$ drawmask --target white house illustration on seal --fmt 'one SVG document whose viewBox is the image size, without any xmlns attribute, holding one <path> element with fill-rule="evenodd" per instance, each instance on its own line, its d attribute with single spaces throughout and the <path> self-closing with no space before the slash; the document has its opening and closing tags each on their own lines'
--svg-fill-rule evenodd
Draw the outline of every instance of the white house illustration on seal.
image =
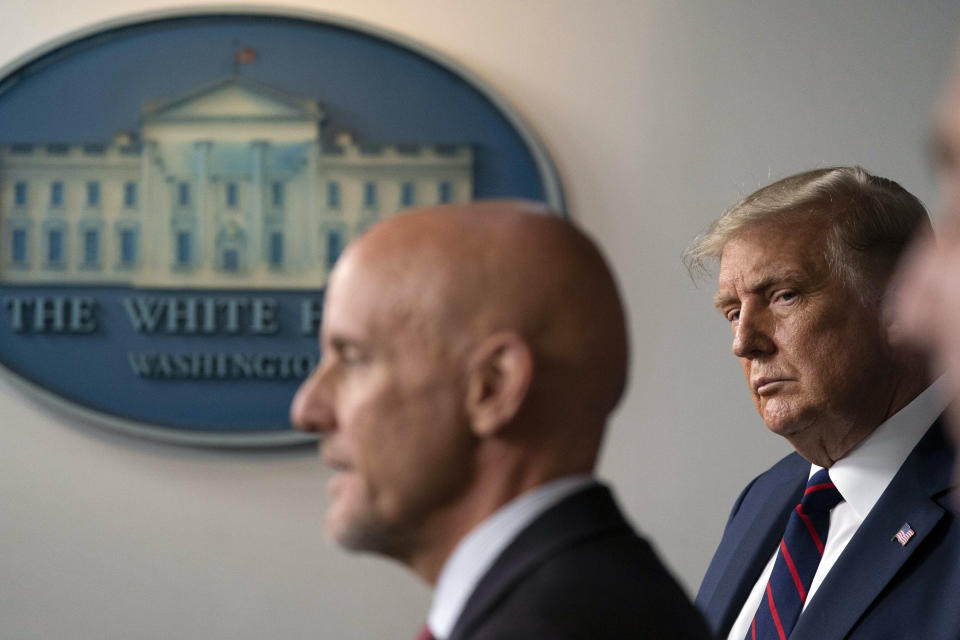
<svg viewBox="0 0 960 640">
<path fill-rule="evenodd" d="M 0 144 L 0 281 L 13 284 L 94 284 L 165 288 L 316 288 L 325 284 L 329 270 L 346 243 L 376 221 L 408 206 L 470 200 L 473 189 L 473 154 L 469 145 L 364 147 L 343 132 L 327 142 L 323 109 L 317 101 L 292 96 L 235 74 L 177 99 L 143 104 L 139 134 L 119 134 L 109 144 Z"/>
</svg>

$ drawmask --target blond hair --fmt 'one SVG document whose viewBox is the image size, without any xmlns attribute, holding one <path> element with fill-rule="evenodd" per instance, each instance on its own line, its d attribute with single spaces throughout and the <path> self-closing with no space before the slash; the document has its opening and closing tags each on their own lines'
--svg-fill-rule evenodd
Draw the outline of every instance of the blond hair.
<svg viewBox="0 0 960 640">
<path fill-rule="evenodd" d="M 864 305 L 877 302 L 906 247 L 918 232 L 932 228 L 923 204 L 896 182 L 870 174 L 860 166 L 819 169 L 792 175 L 754 192 L 725 211 L 704 233 L 697 237 L 684 254 L 684 261 L 692 276 L 706 273 L 708 262 L 719 259 L 726 243 L 748 228 L 761 223 L 789 223 L 802 220 L 827 227 L 825 258 L 832 271 L 846 286 L 857 293 Z"/>
</svg>

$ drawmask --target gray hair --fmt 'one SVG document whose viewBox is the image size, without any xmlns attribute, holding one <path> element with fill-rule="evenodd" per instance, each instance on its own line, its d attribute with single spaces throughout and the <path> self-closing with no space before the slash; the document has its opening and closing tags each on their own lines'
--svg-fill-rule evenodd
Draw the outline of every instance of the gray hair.
<svg viewBox="0 0 960 640">
<path fill-rule="evenodd" d="M 818 169 L 792 175 L 754 192 L 725 211 L 704 233 L 697 237 L 684 254 L 684 262 L 693 277 L 706 273 L 707 263 L 720 258 L 725 245 L 749 227 L 766 222 L 786 223 L 805 220 L 828 227 L 825 256 L 830 269 L 848 288 L 858 293 L 862 304 L 867 305 L 878 300 L 904 251 L 914 236 L 924 230 L 932 230 L 925 208 L 919 200 L 894 181 L 872 175 L 859 166 Z"/>
</svg>

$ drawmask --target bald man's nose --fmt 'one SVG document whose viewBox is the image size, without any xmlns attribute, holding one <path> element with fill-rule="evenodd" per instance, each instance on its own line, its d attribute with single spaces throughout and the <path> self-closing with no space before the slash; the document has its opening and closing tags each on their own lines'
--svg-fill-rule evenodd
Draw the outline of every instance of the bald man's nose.
<svg viewBox="0 0 960 640">
<path fill-rule="evenodd" d="M 290 408 L 290 421 L 296 429 L 311 433 L 325 433 L 335 428 L 335 419 L 329 399 L 329 389 L 324 383 L 323 369 L 321 363 L 301 385 L 295 395 Z"/>
<path fill-rule="evenodd" d="M 755 358 L 775 352 L 775 344 L 766 327 L 762 314 L 755 310 L 743 308 L 740 312 L 740 317 L 734 332 L 732 351 L 738 358 Z"/>
</svg>

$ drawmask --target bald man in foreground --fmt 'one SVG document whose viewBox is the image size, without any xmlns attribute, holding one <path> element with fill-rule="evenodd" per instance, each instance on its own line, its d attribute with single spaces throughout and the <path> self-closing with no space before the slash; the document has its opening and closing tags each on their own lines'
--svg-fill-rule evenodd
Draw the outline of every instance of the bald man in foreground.
<svg viewBox="0 0 960 640">
<path fill-rule="evenodd" d="M 290 414 L 297 428 L 322 435 L 321 460 L 335 472 L 328 486 L 327 532 L 344 548 L 384 554 L 402 563 L 436 589 L 427 624 L 418 637 L 443 640 L 707 638 L 698 615 L 651 550 L 624 519 L 609 490 L 592 477 L 606 421 L 623 393 L 627 367 L 625 317 L 612 275 L 596 247 L 571 224 L 528 203 L 496 202 L 419 210 L 380 223 L 348 248 L 331 274 L 321 332 L 322 361 L 296 394 Z"/>
</svg>

